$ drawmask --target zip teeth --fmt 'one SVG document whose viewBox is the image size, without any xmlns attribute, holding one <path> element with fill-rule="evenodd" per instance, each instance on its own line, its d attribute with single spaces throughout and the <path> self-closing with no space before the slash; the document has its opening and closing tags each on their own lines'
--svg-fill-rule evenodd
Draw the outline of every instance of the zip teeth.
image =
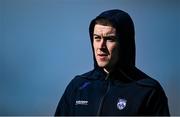
<svg viewBox="0 0 180 117">
<path fill-rule="evenodd" d="M 102 105 L 105 97 L 108 93 L 110 89 L 110 81 L 108 81 L 108 85 L 105 93 L 101 98 L 98 110 L 97 115 L 98 117 L 100 114 L 102 109 Z M 108 79 L 109 75 L 108 73 L 108 76 L 105 78 Z"/>
<path fill-rule="evenodd" d="M 109 73 L 105 78 L 106 81 L 109 77 Z"/>
</svg>

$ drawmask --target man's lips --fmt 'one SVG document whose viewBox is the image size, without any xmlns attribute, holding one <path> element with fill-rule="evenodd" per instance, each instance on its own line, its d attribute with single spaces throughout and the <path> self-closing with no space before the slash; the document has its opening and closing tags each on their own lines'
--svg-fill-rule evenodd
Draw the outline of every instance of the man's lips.
<svg viewBox="0 0 180 117">
<path fill-rule="evenodd" d="M 102 53 L 104 54 L 96 54 L 99 56 L 107 56 L 109 55 Z"/>
<path fill-rule="evenodd" d="M 99 59 L 103 61 L 104 60 L 106 60 L 107 54 L 99 54 L 97 55 Z"/>
</svg>

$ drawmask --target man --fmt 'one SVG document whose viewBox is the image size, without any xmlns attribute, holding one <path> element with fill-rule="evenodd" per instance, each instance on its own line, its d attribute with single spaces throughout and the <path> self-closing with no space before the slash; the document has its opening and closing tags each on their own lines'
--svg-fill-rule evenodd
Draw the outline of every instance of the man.
<svg viewBox="0 0 180 117">
<path fill-rule="evenodd" d="M 70 83 L 67 87 L 60 101 L 56 111 L 55 115 L 78 115 L 76 116 L 84 115 L 82 116 L 105 115 L 117 116 L 124 115 L 169 115 L 168 103 L 167 98 L 162 88 L 159 83 L 142 72 L 135 67 L 135 34 L 133 21 L 127 13 L 123 11 L 114 9 L 116 10 L 111 10 L 105 11 L 98 16 L 90 23 L 89 32 L 93 51 L 94 63 L 94 69 L 91 71 L 81 75 L 76 76 Z"/>
</svg>

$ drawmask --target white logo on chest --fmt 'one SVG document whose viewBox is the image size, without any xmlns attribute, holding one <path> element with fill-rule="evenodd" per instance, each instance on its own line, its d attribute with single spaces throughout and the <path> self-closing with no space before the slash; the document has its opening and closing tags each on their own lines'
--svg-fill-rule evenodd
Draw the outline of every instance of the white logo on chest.
<svg viewBox="0 0 180 117">
<path fill-rule="evenodd" d="M 88 105 L 88 101 L 81 100 L 77 100 L 75 104 L 76 105 Z"/>
<path fill-rule="evenodd" d="M 120 110 L 124 109 L 126 107 L 127 101 L 126 99 L 119 99 L 117 103 L 117 108 Z"/>
</svg>

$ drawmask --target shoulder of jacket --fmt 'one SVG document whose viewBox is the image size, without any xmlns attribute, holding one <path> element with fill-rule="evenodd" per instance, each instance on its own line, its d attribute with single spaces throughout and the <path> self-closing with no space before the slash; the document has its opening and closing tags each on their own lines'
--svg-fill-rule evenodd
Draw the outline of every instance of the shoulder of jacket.
<svg viewBox="0 0 180 117">
<path fill-rule="evenodd" d="M 92 69 L 91 71 L 84 73 L 80 75 L 77 75 L 77 77 L 90 77 L 92 75 L 93 71 Z"/>
<path fill-rule="evenodd" d="M 140 80 L 136 82 L 137 84 L 143 87 L 149 87 L 157 89 L 162 89 L 162 88 L 159 82 L 156 80 L 152 78 L 148 77 L 149 78 L 145 78 Z"/>
<path fill-rule="evenodd" d="M 86 78 L 89 78 L 92 74 L 93 70 L 79 75 L 77 75 L 71 80 L 70 84 L 74 85 L 77 84 L 77 85 L 82 82 L 86 80 L 88 79 Z"/>
<path fill-rule="evenodd" d="M 95 70 L 90 70 L 92 71 L 89 71 L 80 75 L 75 76 L 77 77 L 77 78 L 89 80 L 96 79 L 96 75 L 97 75 L 95 72 Z"/>
</svg>

